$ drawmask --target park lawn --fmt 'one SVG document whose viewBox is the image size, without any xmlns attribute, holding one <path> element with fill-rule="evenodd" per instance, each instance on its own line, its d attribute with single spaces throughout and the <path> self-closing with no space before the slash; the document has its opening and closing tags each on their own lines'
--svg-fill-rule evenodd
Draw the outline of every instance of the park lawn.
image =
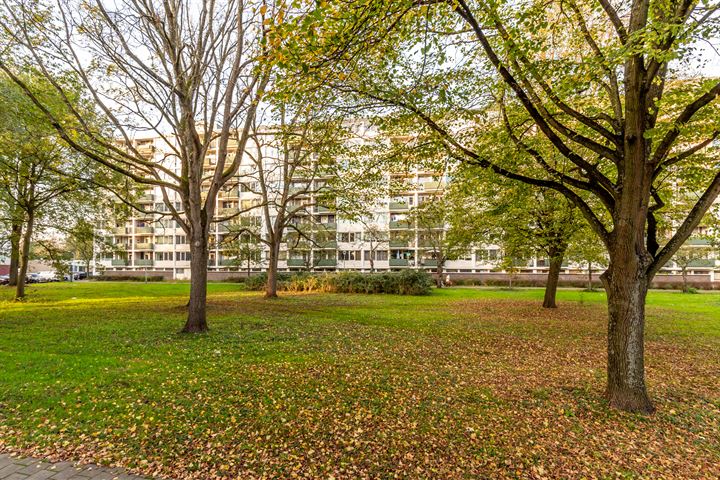
<svg viewBox="0 0 720 480">
<path fill-rule="evenodd" d="M 559 310 L 539 309 L 543 291 L 534 288 L 511 291 L 463 288 L 437 290 L 427 297 L 296 294 L 269 301 L 237 284 L 209 285 L 209 335 L 180 335 L 188 284 L 84 283 L 31 286 L 27 303 L 13 303 L 9 289 L 0 287 L 0 449 L 127 467 L 137 472 L 173 478 L 391 478 L 720 478 L 720 294 L 685 295 L 675 292 L 651 292 L 648 303 L 647 366 L 648 385 L 659 411 L 649 418 L 608 410 L 603 400 L 606 319 L 603 294 L 562 289 Z"/>
</svg>

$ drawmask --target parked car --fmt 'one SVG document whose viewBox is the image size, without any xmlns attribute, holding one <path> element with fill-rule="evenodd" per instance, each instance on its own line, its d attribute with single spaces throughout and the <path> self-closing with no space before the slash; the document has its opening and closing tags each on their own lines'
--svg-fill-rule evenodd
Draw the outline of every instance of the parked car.
<svg viewBox="0 0 720 480">
<path fill-rule="evenodd" d="M 52 270 L 47 270 L 49 271 L 42 271 L 38 273 L 39 281 L 42 282 L 53 282 L 58 280 L 57 274 L 56 271 Z"/>
<path fill-rule="evenodd" d="M 33 283 L 40 283 L 41 279 L 38 273 L 28 273 L 26 276 L 26 283 L 30 284 Z"/>
<path fill-rule="evenodd" d="M 1 275 L 0 278 L 0 285 L 8 285 L 9 283 L 9 275 Z"/>
</svg>

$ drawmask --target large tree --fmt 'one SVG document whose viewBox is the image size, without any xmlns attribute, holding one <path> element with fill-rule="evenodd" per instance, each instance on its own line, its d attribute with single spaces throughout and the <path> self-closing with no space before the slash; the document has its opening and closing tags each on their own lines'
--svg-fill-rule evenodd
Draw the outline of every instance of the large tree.
<svg viewBox="0 0 720 480">
<path fill-rule="evenodd" d="M 85 204 L 91 207 L 95 182 L 100 175 L 99 168 L 59 141 L 57 134 L 40 110 L 26 97 L 18 86 L 0 73 L 0 201 L 8 217 L 10 245 L 10 283 L 16 287 L 16 300 L 25 297 L 25 281 L 31 256 L 31 246 L 40 229 L 63 228 L 65 212 Z M 76 108 L 80 108 L 77 84 L 70 79 L 62 81 L 67 95 L 63 100 L 50 84 L 31 72 L 26 72 L 22 77 L 24 82 L 31 85 L 49 108 L 56 114 L 63 111 L 63 101 L 69 102 Z"/>
<path fill-rule="evenodd" d="M 695 63 L 714 53 L 697 42 L 717 36 L 719 10 L 717 3 L 669 0 L 633 0 L 619 3 L 606 0 L 554 0 L 543 2 L 485 2 L 466 0 L 358 0 L 349 4 L 318 3 L 326 23 L 307 27 L 312 31 L 298 37 L 297 60 L 318 72 L 318 85 L 329 85 L 355 102 L 379 104 L 411 115 L 427 135 L 439 139 L 457 161 L 478 165 L 506 178 L 557 191 L 577 207 L 608 251 L 609 265 L 601 277 L 608 297 L 607 397 L 612 406 L 628 411 L 649 412 L 655 410 L 646 389 L 644 361 L 645 302 L 650 280 L 688 238 L 720 192 L 717 154 L 711 149 L 720 131 L 717 99 L 720 81 L 702 74 Z M 670 184 L 699 192 L 668 240 L 661 244 L 657 232 L 657 219 L 667 204 L 663 189 Z M 518 150 L 515 160 L 492 155 L 495 148 L 510 143 Z M 507 124 L 503 137 L 486 135 L 489 124 Z M 685 182 L 684 175 L 691 166 L 701 166 L 692 182 Z"/>
<path fill-rule="evenodd" d="M 81 2 L 77 0 L 59 0 L 54 9 L 34 0 L 9 0 L 3 3 L 0 26 L 9 37 L 17 58 L 0 57 L 0 67 L 46 115 L 65 143 L 86 157 L 147 187 L 158 187 L 170 215 L 186 233 L 191 247 L 191 290 L 184 332 L 206 332 L 206 292 L 210 226 L 215 215 L 217 192 L 237 174 L 258 106 L 268 86 L 272 64 L 269 53 L 278 40 L 273 25 L 282 23 L 286 11 L 280 2 L 228 0 L 224 2 L 177 0 L 157 0 L 142 2 L 135 0 Z M 84 121 L 83 115 L 68 102 L 65 117 L 56 116 L 34 89 L 18 75 L 24 64 L 33 64 L 62 96 L 66 90 L 56 81 L 57 67 L 72 70 L 89 94 L 86 99 L 109 127 L 100 130 Z M 139 133 L 163 140 L 158 152 L 152 144 L 148 149 L 135 141 Z"/>
</svg>

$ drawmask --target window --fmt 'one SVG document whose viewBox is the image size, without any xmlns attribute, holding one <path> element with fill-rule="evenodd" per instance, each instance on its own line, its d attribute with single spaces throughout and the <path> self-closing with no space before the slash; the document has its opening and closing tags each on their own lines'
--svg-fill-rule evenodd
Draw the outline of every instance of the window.
<svg viewBox="0 0 720 480">
<path fill-rule="evenodd" d="M 371 258 L 375 261 L 388 261 L 388 250 L 378 250 L 374 251 L 366 250 L 364 252 L 364 260 L 368 262 Z"/>
<path fill-rule="evenodd" d="M 338 241 L 343 242 L 347 242 L 351 243 L 359 240 L 360 238 L 360 234 L 355 232 L 342 232 L 338 233 Z"/>
<path fill-rule="evenodd" d="M 361 260 L 361 250 L 342 250 L 338 252 L 338 260 L 345 261 L 357 261 Z"/>
<path fill-rule="evenodd" d="M 173 252 L 155 252 L 155 260 L 158 261 L 172 261 L 173 259 Z"/>
<path fill-rule="evenodd" d="M 175 238 L 175 244 L 178 245 L 183 245 L 188 243 L 186 235 L 176 235 Z"/>
<path fill-rule="evenodd" d="M 191 257 L 191 256 L 190 252 L 176 252 L 176 260 L 179 261 L 190 261 Z"/>
</svg>

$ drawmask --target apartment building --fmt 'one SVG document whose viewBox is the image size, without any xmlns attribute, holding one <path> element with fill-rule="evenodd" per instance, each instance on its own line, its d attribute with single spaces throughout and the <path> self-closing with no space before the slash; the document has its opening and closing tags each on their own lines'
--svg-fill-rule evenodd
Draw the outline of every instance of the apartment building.
<svg viewBox="0 0 720 480">
<path fill-rule="evenodd" d="M 331 201 L 320 202 L 317 197 L 318 188 L 325 180 L 321 176 L 310 179 L 293 178 L 291 182 L 298 182 L 298 191 L 293 199 L 294 205 L 303 205 L 292 219 L 297 229 L 288 229 L 281 247 L 279 265 L 280 271 L 384 271 L 410 268 L 434 270 L 437 265 L 433 250 L 417 227 L 408 221 L 409 212 L 415 207 L 442 193 L 448 182 L 445 172 L 417 170 L 386 174 L 386 182 L 401 186 L 391 198 L 377 198 L 369 215 L 361 221 L 351 221 L 338 212 Z M 170 216 L 159 186 L 147 189 L 135 202 L 145 213 L 135 211 L 123 220 L 110 220 L 109 225 L 99 233 L 114 247 L 98 254 L 96 267 L 107 272 L 129 271 L 141 274 L 145 272 L 171 272 L 174 279 L 187 279 L 190 274 L 190 247 L 185 233 Z M 257 187 L 247 173 L 249 162 L 244 158 L 238 175 L 223 188 L 216 199 L 216 219 L 211 228 L 208 270 L 212 272 L 261 271 L 266 267 L 269 250 L 258 242 L 256 257 L 241 260 L 224 241 L 233 230 L 231 223 L 220 219 L 241 212 L 232 222 L 252 225 L 261 236 L 267 229 L 266 220 L 257 207 L 261 202 Z M 483 273 L 497 271 L 501 253 L 497 246 L 489 245 L 470 249 L 464 256 L 445 262 L 445 271 L 452 273 Z M 169 149 L 165 138 L 136 138 L 136 149 L 148 158 L 167 162 Z M 519 266 L 520 272 L 541 273 L 547 271 L 547 259 L 533 258 Z M 715 271 L 715 259 L 695 260 L 691 267 L 690 273 L 709 273 Z M 566 265 L 566 272 L 582 272 L 585 265 Z M 206 161 L 209 167 L 214 165 L 215 151 L 210 149 Z M 178 211 L 182 209 L 179 198 L 170 196 L 170 200 Z M 689 242 L 703 246 L 707 241 L 697 239 Z M 678 268 L 670 264 L 665 272 L 677 272 Z M 313 188 L 300 188 L 312 182 Z M 238 146 L 230 142 L 229 149 Z"/>
</svg>

